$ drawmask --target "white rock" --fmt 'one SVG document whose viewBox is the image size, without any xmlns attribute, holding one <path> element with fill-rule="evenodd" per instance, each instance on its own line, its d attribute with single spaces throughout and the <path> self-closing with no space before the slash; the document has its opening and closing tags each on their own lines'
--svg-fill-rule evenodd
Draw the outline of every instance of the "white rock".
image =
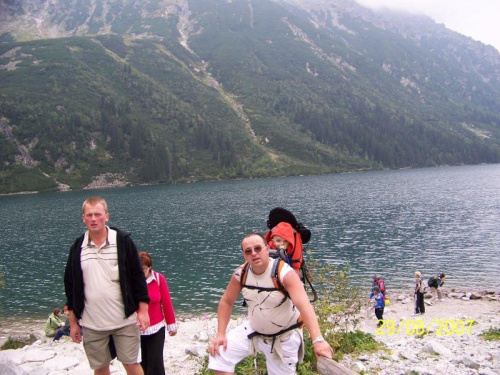
<svg viewBox="0 0 500 375">
<path fill-rule="evenodd" d="M 362 373 L 360 372 L 366 371 L 366 367 L 364 366 L 362 362 L 358 361 L 355 362 L 350 365 L 350 369 L 357 373 Z"/>
<path fill-rule="evenodd" d="M 5 375 L 18 375 L 18 373 L 16 367 L 17 366 L 12 363 L 7 361 L 0 363 L 0 374 Z"/>
<path fill-rule="evenodd" d="M 185 351 L 185 353 L 191 355 L 202 358 L 206 355 L 206 347 L 195 346 L 193 347 L 187 348 Z"/>
<path fill-rule="evenodd" d="M 46 361 L 56 356 L 55 350 L 35 349 L 25 353 L 24 358 L 23 356 L 22 362 L 41 362 Z"/>
<path fill-rule="evenodd" d="M 464 357 L 458 361 L 458 363 L 462 363 L 465 366 L 469 368 L 476 369 L 476 370 L 480 368 L 480 367 L 479 363 L 476 362 L 467 357 Z"/>
<path fill-rule="evenodd" d="M 204 331 L 203 331 L 199 333 L 199 337 L 198 340 L 202 342 L 207 342 L 209 341 L 209 337 L 207 333 Z"/>
<path fill-rule="evenodd" d="M 406 370 L 405 374 L 411 375 L 416 373 L 420 375 L 437 375 L 436 372 L 434 372 L 425 367 L 419 366 L 420 367 L 415 367 Z"/>
<path fill-rule="evenodd" d="M 75 367 L 79 364 L 80 360 L 77 358 L 60 355 L 50 359 L 43 364 L 43 368 L 44 367 L 53 371 L 56 370 L 67 370 L 71 368 Z"/>
<path fill-rule="evenodd" d="M 19 365 L 23 363 L 23 361 L 24 353 L 20 350 L 9 349 L 9 350 L 0 351 L 0 363 L 3 363 L 10 362 L 15 365 Z"/>
<path fill-rule="evenodd" d="M 401 358 L 413 361 L 416 361 L 417 359 L 417 357 L 415 353 L 414 353 L 410 350 L 404 350 L 398 353 Z"/>
<path fill-rule="evenodd" d="M 21 365 L 20 368 L 22 371 L 22 375 L 49 375 L 51 371 L 52 370 L 43 367 L 39 364 L 34 363 L 36 362 L 31 362 Z"/>
<path fill-rule="evenodd" d="M 491 369 L 487 368 L 480 368 L 478 372 L 479 375 L 498 375 L 499 372 L 496 372 Z"/>
<path fill-rule="evenodd" d="M 423 347 L 421 352 L 432 354 L 437 354 L 448 357 L 452 357 L 453 353 L 446 347 L 440 343 L 439 343 L 435 341 L 428 341 L 424 347 Z"/>
</svg>

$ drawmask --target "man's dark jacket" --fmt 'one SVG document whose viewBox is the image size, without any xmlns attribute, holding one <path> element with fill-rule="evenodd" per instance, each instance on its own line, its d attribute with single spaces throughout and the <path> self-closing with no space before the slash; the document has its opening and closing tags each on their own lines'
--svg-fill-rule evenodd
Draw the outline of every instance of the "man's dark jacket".
<svg viewBox="0 0 500 375">
<path fill-rule="evenodd" d="M 124 317 L 126 318 L 133 314 L 138 308 L 140 302 L 144 302 L 149 303 L 149 299 L 147 285 L 140 261 L 138 255 L 136 247 L 130 236 L 117 228 L 111 228 L 117 232 L 117 248 L 120 286 L 124 305 Z M 81 235 L 74 243 L 71 248 L 66 267 L 64 277 L 65 291 L 68 309 L 73 311 L 77 319 L 81 319 L 85 304 L 83 274 L 80 261 L 81 251 L 84 235 Z"/>
</svg>

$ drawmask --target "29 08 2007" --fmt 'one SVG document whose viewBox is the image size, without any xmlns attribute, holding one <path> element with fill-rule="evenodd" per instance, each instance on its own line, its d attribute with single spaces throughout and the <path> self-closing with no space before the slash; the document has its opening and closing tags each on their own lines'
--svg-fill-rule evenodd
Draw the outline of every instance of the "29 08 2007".
<svg viewBox="0 0 500 375">
<path fill-rule="evenodd" d="M 381 326 L 377 328 L 376 335 L 385 335 L 389 336 L 402 334 L 411 335 L 421 335 L 433 332 L 438 336 L 449 335 L 447 336 L 455 335 L 459 336 L 470 335 L 471 329 L 475 321 L 472 319 L 453 319 L 432 319 L 428 324 L 422 319 L 403 319 L 397 323 L 394 319 L 387 319 L 383 320 Z"/>
</svg>

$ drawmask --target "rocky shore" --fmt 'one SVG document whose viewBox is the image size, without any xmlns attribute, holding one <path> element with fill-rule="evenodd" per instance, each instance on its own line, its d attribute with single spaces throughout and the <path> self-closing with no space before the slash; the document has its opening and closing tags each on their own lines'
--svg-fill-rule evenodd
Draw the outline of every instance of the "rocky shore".
<svg viewBox="0 0 500 375">
<path fill-rule="evenodd" d="M 385 375 L 427 375 L 433 374 L 460 375 L 500 375 L 500 341 L 486 341 L 479 335 L 490 328 L 500 329 L 500 295 L 494 291 L 472 292 L 445 290 L 443 302 L 426 300 L 426 314 L 413 316 L 413 296 L 403 293 L 393 293 L 389 295 L 391 303 L 384 311 L 385 325 L 378 330 L 373 310 L 362 310 L 359 316 L 359 327 L 362 331 L 370 333 L 379 341 L 387 345 L 387 350 L 354 357 L 347 356 L 342 360 L 343 364 L 359 373 Z M 88 365 L 82 345 L 72 343 L 67 336 L 55 343 L 43 336 L 44 321 L 28 321 L 2 320 L 0 324 L 0 346 L 9 338 L 31 343 L 21 349 L 0 351 L 0 375 L 88 375 L 93 374 Z M 179 317 L 180 325 L 177 336 L 166 338 L 164 358 L 166 374 L 194 375 L 204 359 L 209 339 L 215 334 L 217 323 L 215 314 L 195 317 Z M 111 366 L 112 374 L 120 375 L 126 372 L 116 359 Z M 237 324 L 237 320 L 232 320 L 231 325 Z"/>
</svg>

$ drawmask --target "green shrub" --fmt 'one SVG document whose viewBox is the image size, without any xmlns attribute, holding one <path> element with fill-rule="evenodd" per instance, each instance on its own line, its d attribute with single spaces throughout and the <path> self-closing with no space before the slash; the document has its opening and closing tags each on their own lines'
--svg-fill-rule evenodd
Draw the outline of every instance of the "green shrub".
<svg viewBox="0 0 500 375">
<path fill-rule="evenodd" d="M 500 328 L 493 328 L 493 327 L 488 330 L 483 332 L 481 335 L 482 338 L 487 341 L 500 341 Z"/>
<path fill-rule="evenodd" d="M 22 342 L 15 340 L 10 337 L 9 338 L 9 339 L 4 343 L 0 349 L 0 350 L 19 349 L 25 346 L 26 344 Z"/>
</svg>

